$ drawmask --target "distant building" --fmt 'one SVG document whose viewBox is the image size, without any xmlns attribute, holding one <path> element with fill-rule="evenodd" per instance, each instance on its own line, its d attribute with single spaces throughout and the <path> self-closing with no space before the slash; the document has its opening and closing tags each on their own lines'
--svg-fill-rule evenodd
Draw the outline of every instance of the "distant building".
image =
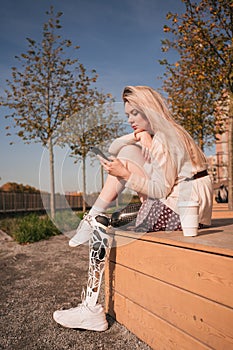
<svg viewBox="0 0 233 350">
<path fill-rule="evenodd" d="M 226 133 L 222 135 L 222 140 L 217 141 L 216 144 L 216 164 L 217 178 L 217 182 L 224 182 L 228 180 L 228 132 L 226 132 Z"/>
<path fill-rule="evenodd" d="M 228 118 L 227 113 L 229 106 L 229 101 L 226 95 L 223 94 L 223 101 L 219 101 L 217 107 L 217 112 L 221 119 L 224 129 L 224 133 L 216 135 L 216 150 L 215 155 L 208 157 L 208 169 L 214 183 L 219 186 L 222 184 L 228 185 L 228 139 L 229 135 L 228 128 Z"/>
<path fill-rule="evenodd" d="M 217 164 L 216 166 L 217 162 L 216 159 L 217 159 L 216 155 L 212 155 L 208 157 L 207 156 L 208 166 L 208 173 L 210 174 L 211 178 L 214 183 L 217 183 Z"/>
<path fill-rule="evenodd" d="M 225 100 L 225 101 L 226 102 L 221 105 L 220 103 L 220 107 L 221 117 L 223 122 L 224 128 L 224 133 L 217 135 L 216 146 L 216 172 L 217 182 L 222 183 L 227 182 L 228 180 L 228 139 L 229 135 L 228 126 L 228 118 L 227 114 L 229 107 L 229 100 Z"/>
<path fill-rule="evenodd" d="M 81 196 L 84 194 L 81 192 L 73 191 L 69 192 L 71 191 L 67 191 L 66 190 L 65 195 L 70 196 Z"/>
</svg>

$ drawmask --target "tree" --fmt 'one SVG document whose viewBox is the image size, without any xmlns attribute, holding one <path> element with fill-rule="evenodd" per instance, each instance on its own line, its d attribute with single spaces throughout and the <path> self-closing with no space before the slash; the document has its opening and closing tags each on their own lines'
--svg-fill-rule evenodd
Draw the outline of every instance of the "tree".
<svg viewBox="0 0 233 350">
<path fill-rule="evenodd" d="M 114 99 L 112 99 L 111 95 L 101 93 L 96 90 L 92 90 L 90 97 L 88 93 L 83 101 L 83 105 L 79 112 L 75 113 L 71 118 L 65 120 L 58 131 L 59 136 L 58 140 L 61 145 L 68 145 L 71 150 L 71 156 L 75 158 L 75 162 L 81 161 L 82 165 L 83 201 L 83 213 L 86 209 L 86 159 L 88 155 L 93 156 L 89 153 L 91 146 L 96 146 L 105 151 L 111 140 L 122 133 L 122 123 L 118 117 L 118 113 L 114 111 Z M 103 169 L 101 166 L 101 181 L 103 187 Z"/>
<path fill-rule="evenodd" d="M 216 106 L 212 104 L 215 96 L 214 92 L 203 77 L 202 75 L 197 76 L 195 67 L 191 61 L 183 57 L 174 64 L 170 64 L 165 60 L 160 61 L 161 64 L 166 65 L 166 71 L 164 74 L 163 89 L 168 95 L 168 100 L 173 112 L 174 117 L 192 136 L 199 146 L 203 151 L 208 147 L 212 146 L 216 134 L 221 134 L 224 130 L 224 126 L 222 120 L 221 115 L 216 113 Z"/>
<path fill-rule="evenodd" d="M 204 86 L 212 92 L 209 96 L 209 103 L 214 107 L 218 100 L 222 99 L 223 91 L 227 91 L 227 98 L 229 98 L 228 119 L 229 131 L 229 145 L 228 149 L 229 161 L 228 165 L 229 175 L 229 208 L 233 210 L 233 117 L 233 16 L 233 0 L 201 0 L 197 3 L 190 0 L 182 0 L 185 6 L 185 11 L 182 15 L 167 13 L 167 19 L 171 22 L 170 26 L 164 25 L 164 31 L 170 34 L 170 39 L 163 40 L 163 45 L 166 46 L 166 50 L 173 49 L 177 51 L 180 56 L 182 62 L 181 66 L 184 67 L 186 61 L 192 68 L 190 73 L 186 70 L 186 84 L 183 78 L 184 85 L 194 81 L 193 76 L 198 83 L 203 79 L 203 87 L 199 86 L 201 92 Z M 187 85 L 185 85 L 185 91 L 187 89 Z M 168 69 L 172 68 L 168 65 Z"/>
<path fill-rule="evenodd" d="M 6 183 L 0 187 L 0 191 L 7 192 L 13 192 L 30 193 L 39 193 L 40 191 L 34 187 L 27 185 L 20 184 L 13 182 L 9 182 L 7 183 Z"/>
<path fill-rule="evenodd" d="M 5 91 L 5 96 L 1 97 L 1 105 L 9 108 L 14 111 L 5 117 L 13 119 L 14 125 L 18 130 L 17 135 L 22 138 L 25 143 L 38 142 L 44 147 L 48 148 L 50 160 L 51 213 L 54 218 L 55 210 L 55 192 L 54 169 L 54 147 L 57 143 L 58 132 L 56 132 L 61 124 L 75 113 L 79 112 L 85 103 L 87 94 L 92 99 L 92 83 L 95 83 L 97 78 L 96 72 L 92 70 L 89 77 L 84 67 L 77 58 L 70 59 L 67 52 L 70 52 L 70 57 L 74 56 L 74 52 L 79 49 L 78 45 L 74 47 L 71 41 L 66 39 L 62 39 L 58 32 L 62 28 L 60 23 L 61 11 L 55 14 L 52 5 L 49 11 L 45 13 L 50 17 L 43 27 L 42 41 L 38 44 L 34 39 L 27 38 L 28 44 L 28 51 L 16 57 L 19 63 L 20 68 L 12 67 L 12 80 L 7 80 L 8 87 Z"/>
</svg>

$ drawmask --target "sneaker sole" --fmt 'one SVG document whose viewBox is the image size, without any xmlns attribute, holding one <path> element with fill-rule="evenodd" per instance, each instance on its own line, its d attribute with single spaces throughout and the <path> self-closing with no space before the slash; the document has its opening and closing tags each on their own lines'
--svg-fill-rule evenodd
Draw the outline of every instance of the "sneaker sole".
<svg viewBox="0 0 233 350">
<path fill-rule="evenodd" d="M 102 331 L 106 331 L 108 328 L 108 323 L 104 323 L 100 324 L 98 326 L 94 327 L 90 325 L 88 325 L 76 328 L 77 329 L 83 329 L 93 331 L 97 331 L 101 332 Z"/>
<path fill-rule="evenodd" d="M 78 326 L 74 325 L 71 326 L 59 320 L 60 317 L 56 317 L 56 312 L 54 312 L 53 317 L 53 318 L 57 323 L 66 328 L 75 329 L 81 329 L 93 331 L 97 331 L 102 332 L 100 331 L 105 331 L 108 329 L 108 325 L 107 321 L 102 322 L 95 326 L 92 326 L 94 325 L 87 322 L 83 322 L 83 324 Z"/>
<path fill-rule="evenodd" d="M 75 241 L 75 242 L 71 240 L 69 242 L 69 246 L 72 247 L 76 247 L 80 245 L 85 244 L 90 240 L 88 239 L 84 241 L 79 242 Z"/>
</svg>

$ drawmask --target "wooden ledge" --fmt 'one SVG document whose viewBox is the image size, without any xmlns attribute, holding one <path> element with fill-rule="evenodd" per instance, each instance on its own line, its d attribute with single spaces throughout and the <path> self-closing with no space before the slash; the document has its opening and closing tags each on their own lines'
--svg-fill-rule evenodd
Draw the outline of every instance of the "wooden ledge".
<svg viewBox="0 0 233 350">
<path fill-rule="evenodd" d="M 127 244 L 127 240 L 128 238 L 128 244 L 138 239 L 158 243 L 184 248 L 197 250 L 233 257 L 233 219 L 229 218 L 227 219 L 213 219 L 211 227 L 206 228 L 199 230 L 198 236 L 194 237 L 184 237 L 181 231 L 175 231 L 169 232 L 163 231 L 147 233 L 137 233 L 133 231 L 127 231 L 116 229 L 114 233 L 116 246 L 118 245 Z M 125 238 L 123 243 L 121 238 Z"/>
<path fill-rule="evenodd" d="M 211 227 L 200 230 L 198 237 L 184 237 L 182 231 L 170 232 L 159 232 L 140 234 L 131 231 L 115 230 L 113 237 L 113 247 L 110 252 L 109 263 L 106 267 L 105 274 L 106 311 L 154 349 L 159 350 L 166 350 L 183 349 L 190 350 L 233 349 L 233 218 L 217 218 L 212 221 Z"/>
</svg>

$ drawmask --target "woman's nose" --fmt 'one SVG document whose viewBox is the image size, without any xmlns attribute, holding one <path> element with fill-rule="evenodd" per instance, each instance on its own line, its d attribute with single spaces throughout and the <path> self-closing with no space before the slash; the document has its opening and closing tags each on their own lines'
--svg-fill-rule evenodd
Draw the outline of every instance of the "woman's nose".
<svg viewBox="0 0 233 350">
<path fill-rule="evenodd" d="M 128 119 L 129 123 L 132 123 L 134 120 L 132 115 L 129 115 Z"/>
</svg>

